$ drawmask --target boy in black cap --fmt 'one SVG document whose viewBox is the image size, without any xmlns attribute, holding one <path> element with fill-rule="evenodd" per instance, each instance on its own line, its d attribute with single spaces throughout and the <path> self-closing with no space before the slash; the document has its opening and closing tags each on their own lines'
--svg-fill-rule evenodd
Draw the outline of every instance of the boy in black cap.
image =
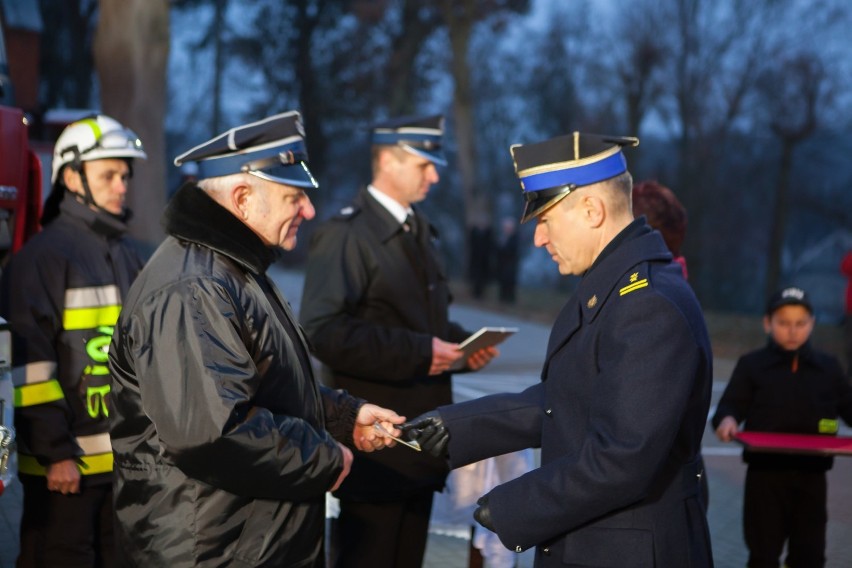
<svg viewBox="0 0 852 568">
<path fill-rule="evenodd" d="M 837 435 L 839 415 L 848 424 L 852 424 L 852 387 L 846 382 L 837 358 L 813 348 L 809 341 L 815 322 L 812 305 L 804 289 L 790 287 L 774 294 L 768 303 L 763 322 L 769 341 L 765 347 L 744 355 L 739 359 L 719 404 L 712 422 L 719 440 L 730 442 L 739 431 L 739 424 L 744 422 L 745 430 L 805 434 Z M 826 515 L 826 471 L 834 465 L 832 457 L 746 452 L 742 456 L 748 465 L 745 488 L 743 521 L 745 540 L 750 552 L 748 567 L 777 567 L 786 540 L 789 546 L 785 564 L 791 568 L 824 566 Z"/>
</svg>

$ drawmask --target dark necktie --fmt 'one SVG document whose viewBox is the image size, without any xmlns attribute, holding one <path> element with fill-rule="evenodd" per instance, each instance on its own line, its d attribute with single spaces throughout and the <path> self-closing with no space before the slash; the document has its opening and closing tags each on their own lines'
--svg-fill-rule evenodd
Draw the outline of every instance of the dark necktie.
<svg viewBox="0 0 852 568">
<path fill-rule="evenodd" d="M 411 214 L 408 214 L 403 224 L 404 230 L 409 233 L 414 237 L 415 241 L 417 240 L 418 232 L 417 222 L 415 217 Z"/>
</svg>

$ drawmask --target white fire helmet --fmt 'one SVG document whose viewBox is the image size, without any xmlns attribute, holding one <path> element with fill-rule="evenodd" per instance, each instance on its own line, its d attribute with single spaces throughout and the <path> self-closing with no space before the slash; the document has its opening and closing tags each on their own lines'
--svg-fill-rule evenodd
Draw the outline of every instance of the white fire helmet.
<svg viewBox="0 0 852 568">
<path fill-rule="evenodd" d="M 63 130 L 55 144 L 52 163 L 51 185 L 55 185 L 63 167 L 70 164 L 80 167 L 80 162 L 111 158 L 146 158 L 142 143 L 138 136 L 132 131 L 106 115 L 98 114 L 72 123 Z"/>
</svg>

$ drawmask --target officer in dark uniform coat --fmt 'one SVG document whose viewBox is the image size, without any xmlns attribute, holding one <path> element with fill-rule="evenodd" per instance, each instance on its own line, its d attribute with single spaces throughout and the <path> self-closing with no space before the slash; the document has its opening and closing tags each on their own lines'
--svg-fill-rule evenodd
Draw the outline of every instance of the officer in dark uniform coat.
<svg viewBox="0 0 852 568">
<path fill-rule="evenodd" d="M 620 146 L 639 143 L 633 138 L 608 138 L 575 133 L 541 143 L 511 148 L 527 202 L 524 221 L 537 216 L 535 245 L 546 247 L 563 274 L 583 275 L 576 291 L 560 312 L 551 333 L 540 383 L 519 394 L 500 394 L 437 409 L 402 426 L 428 450 L 446 454 L 453 468 L 491 456 L 530 447 L 541 447 L 541 468 L 497 487 L 479 500 L 475 519 L 496 533 L 507 547 L 520 552 L 536 545 L 536 566 L 657 567 L 703 567 L 712 565 L 710 540 L 700 493 L 700 443 L 708 410 L 712 382 L 711 351 L 701 308 L 658 232 L 650 230 L 643 217 L 633 221 L 630 203 L 631 181 Z"/>
<path fill-rule="evenodd" d="M 462 356 L 456 345 L 471 333 L 447 319 L 450 296 L 446 276 L 435 245 L 436 232 L 424 215 L 410 206 L 424 199 L 431 185 L 439 180 L 434 164 L 445 165 L 440 146 L 443 130 L 441 116 L 411 119 L 405 118 L 373 128 L 373 182 L 359 193 L 353 202 L 318 229 L 311 240 L 300 318 L 317 358 L 323 363 L 324 382 L 380 404 L 387 404 L 401 414 L 412 417 L 452 401 L 449 367 Z M 335 494 L 341 501 L 338 566 L 420 566 L 424 552 L 434 491 L 442 489 L 449 470 L 445 461 L 400 445 L 379 455 L 359 456 L 348 478 Z M 494 353 L 492 349 L 466 363 L 471 370 L 481 367 Z"/>
</svg>

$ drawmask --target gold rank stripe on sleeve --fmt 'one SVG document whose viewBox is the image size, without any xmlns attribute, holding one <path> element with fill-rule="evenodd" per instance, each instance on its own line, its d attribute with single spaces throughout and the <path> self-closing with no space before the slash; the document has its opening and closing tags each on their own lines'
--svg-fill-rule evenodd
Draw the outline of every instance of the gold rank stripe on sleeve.
<svg viewBox="0 0 852 568">
<path fill-rule="evenodd" d="M 51 361 L 32 362 L 20 367 L 13 367 L 12 372 L 12 378 L 15 389 L 14 394 L 14 406 L 23 407 L 52 402 L 63 399 L 64 394 L 60 384 L 55 377 L 56 363 Z"/>
<path fill-rule="evenodd" d="M 113 456 L 108 432 L 89 436 L 80 436 L 75 440 L 84 452 L 83 456 L 78 457 L 78 467 L 82 475 L 91 475 L 111 472 L 113 468 Z M 42 476 L 46 475 L 45 467 L 40 464 L 34 456 L 18 453 L 18 469 L 20 473 Z"/>
<path fill-rule="evenodd" d="M 629 293 L 648 286 L 648 282 L 647 278 L 644 278 L 628 285 L 624 287 L 619 290 L 619 295 L 623 296 Z"/>
</svg>

